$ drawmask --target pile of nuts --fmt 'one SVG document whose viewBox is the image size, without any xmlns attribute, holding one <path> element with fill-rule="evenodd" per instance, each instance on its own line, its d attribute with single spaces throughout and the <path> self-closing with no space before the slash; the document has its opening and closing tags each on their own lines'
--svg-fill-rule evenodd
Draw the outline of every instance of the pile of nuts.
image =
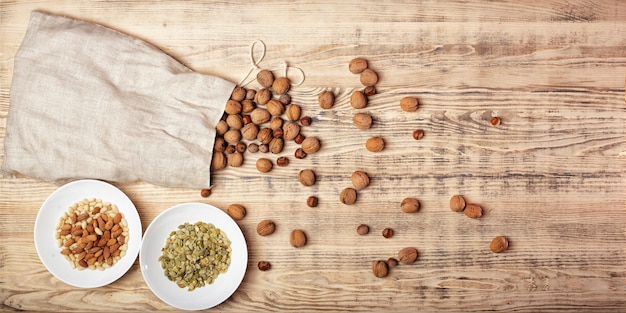
<svg viewBox="0 0 626 313">
<path fill-rule="evenodd" d="M 128 245 L 129 234 L 128 223 L 116 205 L 93 198 L 91 199 L 84 199 L 70 206 L 59 220 L 56 229 L 56 236 L 58 245 L 66 259 L 71 262 L 71 266 L 80 270 L 88 268 L 93 270 L 97 269 L 103 270 L 112 266 L 125 256 Z"/>
</svg>

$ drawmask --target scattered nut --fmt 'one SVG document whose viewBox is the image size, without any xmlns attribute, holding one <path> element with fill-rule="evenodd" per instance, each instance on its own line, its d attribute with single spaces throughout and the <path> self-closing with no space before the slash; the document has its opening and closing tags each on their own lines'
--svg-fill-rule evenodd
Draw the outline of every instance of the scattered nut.
<svg viewBox="0 0 626 313">
<path fill-rule="evenodd" d="M 256 104 L 251 100 L 246 99 L 241 102 L 242 106 L 242 113 L 250 113 L 256 108 Z M 256 93 L 256 91 L 252 90 L 253 91 Z"/>
<path fill-rule="evenodd" d="M 201 197 L 206 198 L 210 196 L 211 194 L 211 189 L 202 189 L 200 195 L 201 193 Z"/>
<path fill-rule="evenodd" d="M 306 158 L 307 154 L 302 148 L 297 148 L 294 154 L 295 158 L 299 159 L 303 159 Z"/>
<path fill-rule="evenodd" d="M 353 117 L 353 122 L 356 127 L 360 129 L 367 129 L 371 128 L 373 121 L 372 116 L 366 113 L 356 113 Z"/>
<path fill-rule="evenodd" d="M 405 198 L 401 203 L 401 210 L 406 213 L 414 213 L 418 211 L 420 207 L 420 204 L 418 200 L 414 198 Z"/>
<path fill-rule="evenodd" d="M 356 230 L 359 235 L 365 235 L 369 233 L 369 226 L 364 224 L 362 224 L 358 226 Z"/>
<path fill-rule="evenodd" d="M 346 188 L 341 191 L 340 196 L 340 200 L 343 204 L 350 205 L 354 204 L 356 202 L 357 198 L 357 191 L 353 188 Z"/>
<path fill-rule="evenodd" d="M 305 116 L 300 119 L 300 122 L 303 127 L 304 126 L 310 126 L 312 122 L 312 121 L 311 117 L 307 116 Z"/>
<path fill-rule="evenodd" d="M 284 121 L 281 117 L 277 116 L 276 116 L 271 119 L 269 128 L 273 130 L 279 129 L 282 128 Z"/>
<path fill-rule="evenodd" d="M 277 129 L 273 129 L 273 137 L 274 139 L 279 138 L 283 138 L 284 134 L 282 128 L 275 128 Z"/>
<path fill-rule="evenodd" d="M 244 218 L 246 214 L 246 210 L 244 206 L 240 204 L 230 204 L 227 208 L 227 214 L 233 218 L 235 220 L 240 220 Z"/>
<path fill-rule="evenodd" d="M 270 90 L 265 88 L 266 89 L 261 89 L 256 93 L 254 101 L 258 104 L 261 105 L 266 105 L 272 98 L 272 94 Z"/>
<path fill-rule="evenodd" d="M 464 211 L 465 215 L 471 218 L 478 218 L 482 216 L 482 207 L 476 204 L 466 204 Z"/>
<path fill-rule="evenodd" d="M 491 251 L 495 253 L 500 253 L 508 249 L 509 244 L 507 238 L 503 236 L 497 236 L 491 241 L 490 246 Z"/>
<path fill-rule="evenodd" d="M 390 238 L 392 237 L 394 233 L 393 229 L 389 228 L 384 228 L 382 232 L 382 236 L 385 238 Z"/>
<path fill-rule="evenodd" d="M 491 125 L 495 126 L 500 125 L 501 121 L 502 120 L 498 117 L 492 117 L 490 121 Z"/>
<path fill-rule="evenodd" d="M 323 91 L 318 95 L 318 99 L 319 105 L 322 109 L 329 109 L 333 107 L 334 106 L 335 98 L 335 94 L 329 91 Z"/>
<path fill-rule="evenodd" d="M 276 163 L 276 165 L 283 167 L 287 166 L 289 164 L 289 160 L 288 158 L 283 156 L 284 157 L 281 157 L 277 158 Z"/>
<path fill-rule="evenodd" d="M 288 92 L 291 86 L 290 80 L 286 77 L 280 77 L 275 79 L 271 86 L 275 93 L 280 95 L 284 94 Z"/>
<path fill-rule="evenodd" d="M 349 63 L 349 71 L 354 74 L 359 74 L 368 68 L 368 61 L 362 58 L 353 58 Z"/>
<path fill-rule="evenodd" d="M 240 102 L 238 101 L 232 100 L 228 100 L 225 106 L 225 107 L 224 111 L 228 114 L 239 114 L 242 110 L 242 106 Z"/>
<path fill-rule="evenodd" d="M 398 254 L 398 258 L 399 262 L 405 264 L 409 264 L 413 263 L 417 260 L 418 254 L 418 252 L 416 248 L 412 247 L 407 247 L 402 249 L 401 249 Z"/>
<path fill-rule="evenodd" d="M 310 169 L 303 169 L 305 170 L 301 170 L 298 174 L 298 179 L 301 184 L 305 186 L 311 186 L 315 184 L 316 180 L 316 176 L 314 172 Z"/>
<path fill-rule="evenodd" d="M 243 157 L 243 153 L 238 152 L 234 152 L 228 156 L 227 162 L 229 166 L 234 167 L 238 167 L 242 166 L 244 160 Z"/>
<path fill-rule="evenodd" d="M 306 154 L 311 154 L 316 152 L 319 151 L 320 147 L 320 142 L 318 138 L 314 137 L 309 137 L 305 138 L 301 145 L 301 147 Z"/>
<path fill-rule="evenodd" d="M 287 105 L 291 103 L 291 96 L 287 94 L 283 94 L 279 96 L 279 101 L 285 105 Z"/>
<path fill-rule="evenodd" d="M 420 129 L 413 131 L 413 139 L 418 140 L 422 139 L 424 135 L 424 131 Z"/>
<path fill-rule="evenodd" d="M 300 131 L 300 127 L 296 122 L 290 121 L 286 121 L 282 127 L 284 139 L 288 141 L 293 140 L 299 135 Z"/>
<path fill-rule="evenodd" d="M 269 128 L 263 128 L 258 132 L 257 136 L 257 140 L 261 142 L 263 144 L 269 144 L 272 139 L 274 138 L 273 133 L 273 131 Z"/>
<path fill-rule="evenodd" d="M 360 74 L 360 82 L 365 86 L 375 86 L 378 81 L 378 77 L 377 73 L 373 70 L 368 68 L 368 69 L 363 70 Z"/>
<path fill-rule="evenodd" d="M 366 141 L 365 146 L 368 151 L 373 152 L 379 152 L 383 151 L 385 146 L 385 142 L 383 138 L 379 137 L 371 137 Z"/>
<path fill-rule="evenodd" d="M 269 112 L 266 109 L 257 107 L 250 113 L 251 119 L 251 121 L 255 124 L 260 125 L 270 120 L 271 116 Z"/>
<path fill-rule="evenodd" d="M 360 91 L 354 91 L 351 96 L 350 100 L 351 106 L 355 109 L 362 109 L 366 107 L 368 102 L 368 100 L 366 96 Z"/>
<path fill-rule="evenodd" d="M 368 86 L 363 89 L 363 93 L 368 97 L 373 95 L 376 94 L 376 90 L 375 86 Z"/>
<path fill-rule="evenodd" d="M 379 278 L 383 278 L 387 276 L 389 271 L 388 264 L 384 261 L 378 260 L 380 261 L 375 261 L 372 265 L 372 270 L 374 275 Z"/>
<path fill-rule="evenodd" d="M 462 195 L 455 195 L 451 197 L 450 202 L 450 208 L 452 211 L 459 212 L 463 211 L 465 209 L 466 203 Z"/>
<path fill-rule="evenodd" d="M 236 152 L 236 148 L 235 145 L 228 145 L 225 150 L 226 153 L 228 154 L 232 154 Z"/>
<path fill-rule="evenodd" d="M 387 261 L 388 268 L 389 267 L 394 267 L 398 265 L 398 260 L 394 258 L 389 258 Z"/>
<path fill-rule="evenodd" d="M 247 150 L 252 153 L 255 153 L 259 151 L 259 145 L 255 143 L 250 143 Z"/>
<path fill-rule="evenodd" d="M 351 177 L 352 182 L 356 190 L 360 190 L 363 189 L 369 185 L 370 179 L 369 181 L 369 176 L 363 171 L 358 170 L 358 171 L 353 172 L 352 176 Z"/>
<path fill-rule="evenodd" d="M 261 220 L 257 225 L 257 233 L 261 236 L 267 236 L 275 232 L 275 224 L 273 221 L 269 220 Z"/>
<path fill-rule="evenodd" d="M 225 141 L 230 144 L 235 144 L 241 140 L 242 136 L 240 131 L 236 129 L 230 129 L 223 136 Z"/>
<path fill-rule="evenodd" d="M 271 266 L 270 262 L 264 261 L 259 261 L 258 264 L 258 269 L 262 271 L 266 271 L 270 269 L 271 267 Z"/>
<path fill-rule="evenodd" d="M 282 152 L 284 145 L 284 140 L 281 138 L 274 138 L 270 141 L 269 146 L 269 151 L 274 154 L 278 154 L 278 153 Z"/>
<path fill-rule="evenodd" d="M 244 139 L 250 141 L 254 140 L 257 138 L 259 131 L 259 127 L 254 123 L 249 123 L 244 126 L 241 131 L 242 137 Z"/>
<path fill-rule="evenodd" d="M 294 138 L 294 142 L 297 144 L 302 144 L 302 143 L 306 137 L 302 134 L 301 133 L 299 134 Z"/>
<path fill-rule="evenodd" d="M 232 92 L 231 95 L 231 99 L 236 101 L 240 101 L 244 100 L 247 92 L 244 87 L 236 86 Z"/>
<path fill-rule="evenodd" d="M 224 153 L 222 152 L 215 151 L 212 158 L 211 165 L 211 169 L 215 171 L 218 171 L 225 168 L 227 164 L 227 159 Z"/>
<path fill-rule="evenodd" d="M 291 120 L 292 121 L 297 121 L 300 119 L 301 115 L 301 107 L 295 104 L 289 104 L 286 109 L 285 111 L 287 119 Z"/>
<path fill-rule="evenodd" d="M 267 102 L 266 107 L 267 111 L 273 116 L 279 116 L 283 114 L 285 110 L 284 106 L 280 101 L 272 99 Z"/>
<path fill-rule="evenodd" d="M 259 145 L 259 152 L 264 153 L 265 153 L 269 152 L 269 148 L 268 144 L 263 144 Z"/>
<path fill-rule="evenodd" d="M 235 145 L 236 151 L 240 153 L 244 153 L 246 151 L 247 147 L 247 145 L 245 143 L 240 141 Z"/>
<path fill-rule="evenodd" d="M 400 100 L 400 106 L 403 111 L 408 112 L 413 112 L 417 110 L 419 105 L 419 102 L 417 98 L 408 96 L 410 97 L 405 97 Z"/>
<path fill-rule="evenodd" d="M 257 170 L 262 173 L 266 173 L 270 171 L 272 168 L 273 166 L 272 161 L 266 158 L 261 158 L 257 160 L 256 165 Z"/>
<path fill-rule="evenodd" d="M 267 88 L 271 87 L 274 81 L 274 76 L 272 72 L 268 70 L 261 70 L 257 75 L 257 81 L 262 87 Z"/>
<path fill-rule="evenodd" d="M 246 94 L 246 98 L 244 99 L 249 100 L 253 100 L 256 94 L 256 90 L 252 89 L 248 89 Z"/>
<path fill-rule="evenodd" d="M 291 246 L 298 248 L 303 246 L 306 245 L 307 239 L 305 234 L 302 230 L 296 229 L 291 232 L 290 237 L 290 242 Z"/>
<path fill-rule="evenodd" d="M 307 206 L 312 207 L 317 207 L 319 199 L 315 196 L 309 196 L 307 200 Z"/>
</svg>

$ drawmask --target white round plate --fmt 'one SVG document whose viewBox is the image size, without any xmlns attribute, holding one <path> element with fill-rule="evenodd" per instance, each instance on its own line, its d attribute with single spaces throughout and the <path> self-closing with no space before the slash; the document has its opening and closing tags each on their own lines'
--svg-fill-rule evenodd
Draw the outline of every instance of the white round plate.
<svg viewBox="0 0 626 313">
<path fill-rule="evenodd" d="M 201 310 L 213 307 L 223 302 L 236 291 L 243 279 L 247 268 L 248 258 L 248 252 L 245 238 L 241 230 L 234 220 L 222 210 L 208 204 L 191 202 L 179 204 L 168 209 L 159 214 L 146 229 L 140 252 L 140 267 L 145 281 L 154 294 L 164 302 L 176 308 L 187 310 Z M 226 273 L 219 274 L 213 283 L 190 291 L 186 288 L 181 288 L 175 283 L 166 277 L 158 259 L 162 254 L 162 250 L 170 233 L 186 222 L 193 224 L 199 221 L 209 223 L 224 231 L 231 243 L 231 263 Z"/>
<path fill-rule="evenodd" d="M 34 234 L 35 246 L 40 259 L 49 272 L 65 283 L 74 286 L 84 288 L 93 288 L 110 284 L 122 276 L 128 271 L 135 261 L 139 252 L 142 234 L 142 225 L 135 206 L 123 192 L 111 184 L 97 180 L 79 180 L 64 185 L 53 192 L 42 205 L 35 221 Z M 126 255 L 110 268 L 103 270 L 93 270 L 87 269 L 83 270 L 73 269 L 69 261 L 60 254 L 61 249 L 57 246 L 57 242 L 55 234 L 58 221 L 71 205 L 86 198 L 96 198 L 116 205 L 128 223 L 129 232 L 128 247 Z"/>
</svg>

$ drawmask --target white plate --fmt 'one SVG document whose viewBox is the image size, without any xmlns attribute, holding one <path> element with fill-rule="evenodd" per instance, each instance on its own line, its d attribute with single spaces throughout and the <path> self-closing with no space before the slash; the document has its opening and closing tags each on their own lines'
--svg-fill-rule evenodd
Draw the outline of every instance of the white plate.
<svg viewBox="0 0 626 313">
<path fill-rule="evenodd" d="M 234 220 L 223 211 L 211 205 L 200 203 L 184 203 L 172 207 L 159 214 L 146 229 L 142 243 L 140 254 L 140 265 L 143 276 L 147 284 L 156 296 L 166 303 L 177 308 L 187 310 L 201 310 L 213 307 L 223 302 L 237 290 L 246 272 L 248 260 L 248 252 L 246 242 L 241 230 Z M 166 240 L 170 233 L 186 222 L 193 224 L 199 221 L 209 223 L 225 232 L 231 243 L 231 263 L 226 273 L 219 274 L 213 283 L 190 291 L 186 288 L 180 288 L 166 277 L 158 259 L 162 254 L 161 249 L 165 246 Z"/>
<path fill-rule="evenodd" d="M 53 192 L 42 205 L 36 218 L 34 232 L 35 246 L 40 259 L 49 272 L 65 283 L 74 286 L 84 288 L 93 288 L 110 284 L 125 274 L 133 264 L 137 257 L 140 248 L 142 232 L 142 225 L 135 206 L 123 192 L 114 186 L 105 182 L 96 180 L 78 180 L 62 186 Z M 64 258 L 60 253 L 55 234 L 58 221 L 71 205 L 86 198 L 96 198 L 116 205 L 128 223 L 129 232 L 128 247 L 126 255 L 110 268 L 103 270 L 83 270 L 73 269 L 69 261 Z"/>
</svg>

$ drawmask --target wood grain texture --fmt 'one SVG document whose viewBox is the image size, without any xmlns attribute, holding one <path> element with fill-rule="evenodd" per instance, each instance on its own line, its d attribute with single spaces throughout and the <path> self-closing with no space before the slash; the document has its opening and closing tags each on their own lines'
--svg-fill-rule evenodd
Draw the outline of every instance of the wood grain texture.
<svg viewBox="0 0 626 313">
<path fill-rule="evenodd" d="M 117 184 L 137 206 L 144 229 L 162 211 L 175 204 L 193 201 L 209 203 L 223 209 L 235 201 L 245 205 L 249 214 L 239 223 L 248 242 L 250 258 L 244 281 L 232 297 L 214 309 L 226 312 L 296 312 L 315 311 L 404 312 L 411 311 L 624 312 L 626 308 L 626 226 L 624 165 L 625 135 L 626 2 L 605 0 L 499 1 L 254 1 L 4 1 L 0 2 L 0 136 L 5 137 L 13 59 L 26 29 L 30 12 L 36 9 L 97 22 L 151 42 L 194 70 L 239 82 L 250 69 L 249 47 L 256 39 L 266 42 L 266 56 L 260 66 L 281 73 L 284 60 L 306 73 L 306 82 L 290 91 L 293 99 L 314 122 L 302 132 L 321 139 L 321 151 L 266 174 L 259 174 L 253 165 L 260 154 L 247 154 L 243 167 L 216 172 L 211 179 L 215 185 L 210 198 L 200 198 L 199 190 L 164 188 L 143 183 Z M 32 229 L 40 205 L 59 185 L 19 175 L 5 175 L 0 178 L 0 298 L 3 310 L 52 311 L 171 311 L 175 310 L 155 297 L 144 282 L 137 262 L 121 280 L 97 289 L 77 289 L 60 282 L 45 269 L 35 252 Z M 375 118 L 374 127 L 364 132 L 353 127 L 349 96 L 361 87 L 358 78 L 347 70 L 348 61 L 356 56 L 366 57 L 382 79 L 365 110 Z M 392 257 L 405 246 L 416 246 L 420 255 L 416 264 L 394 267 L 387 278 L 379 279 L 371 274 L 371 262 Z M 350 185 L 350 174 L 357 169 L 370 173 L 371 185 L 359 192 L 357 204 L 348 206 L 339 203 L 339 192 Z M 483 205 L 484 217 L 475 221 L 447 208 L 450 196 L 463 193 L 468 201 Z M 309 245 L 297 250 L 289 246 L 289 231 L 301 227 L 308 235 Z M 489 241 L 498 234 L 510 238 L 510 249 L 501 255 L 489 252 Z M 316 96 L 325 89 L 335 92 L 338 101 L 332 110 L 320 110 Z M 304 188 L 296 180 L 298 170 L 313 168 L 319 177 L 316 185 Z M 277 222 L 277 232 L 265 238 L 255 234 L 256 222 L 268 218 Z M 422 104 L 416 113 L 402 112 L 397 103 L 406 95 L 418 96 Z M 376 155 L 365 150 L 364 141 L 373 135 L 385 137 L 386 149 Z M 422 207 L 417 214 L 402 213 L 398 207 L 404 197 L 418 197 Z M 273 269 L 262 273 L 255 268 L 258 260 L 270 260 Z M 361 222 L 370 225 L 370 235 L 357 236 L 355 229 Z M 306 198 L 312 194 L 321 198 L 318 208 L 306 207 Z M 425 137 L 417 142 L 410 136 L 414 129 L 424 129 Z M 386 240 L 380 234 L 384 227 L 394 228 L 395 236 Z M 290 141 L 281 155 L 291 156 L 297 145 Z M 488 123 L 491 116 L 500 116 L 502 124 L 494 127 Z"/>
</svg>

